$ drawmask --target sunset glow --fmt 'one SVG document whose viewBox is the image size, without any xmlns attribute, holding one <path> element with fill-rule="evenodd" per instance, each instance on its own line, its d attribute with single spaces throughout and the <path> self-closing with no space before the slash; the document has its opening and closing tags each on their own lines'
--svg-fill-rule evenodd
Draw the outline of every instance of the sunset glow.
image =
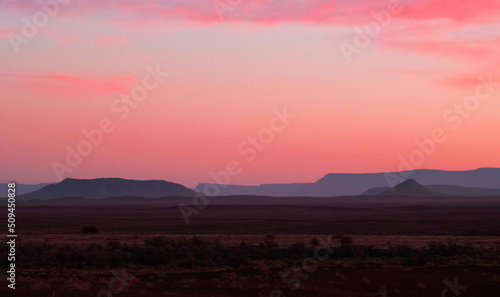
<svg viewBox="0 0 500 297">
<path fill-rule="evenodd" d="M 113 177 L 168 180 L 193 187 L 202 182 L 214 182 L 210 173 L 224 170 L 229 162 L 236 161 L 242 170 L 228 181 L 233 184 L 253 184 L 287 182 L 313 182 L 330 172 L 370 172 L 397 171 L 403 158 L 408 160 L 415 150 L 424 150 L 417 144 L 431 138 L 436 129 L 442 131 L 440 139 L 417 168 L 460 170 L 500 166 L 500 116 L 500 0 L 351 0 L 321 1 L 271 0 L 239 1 L 240 5 L 228 6 L 227 1 L 196 0 L 186 1 L 155 0 L 145 4 L 139 0 L 107 1 L 44 1 L 51 4 L 44 8 L 36 1 L 0 0 L 0 182 L 14 181 L 26 183 L 53 182 L 66 177 L 82 178 Z M 68 147 L 73 151 L 94 129 L 101 129 L 102 137 L 72 170 L 58 175 L 54 168 L 55 162 L 67 166 Z M 36 27 L 36 14 L 44 11 L 49 17 L 45 26 Z M 286 121 L 276 114 L 285 110 L 293 116 Z M 35 24 L 36 33 L 30 31 L 25 21 Z M 251 137 L 256 137 L 261 145 L 251 146 Z M 250 158 L 249 147 L 255 150 L 255 158 Z"/>
</svg>

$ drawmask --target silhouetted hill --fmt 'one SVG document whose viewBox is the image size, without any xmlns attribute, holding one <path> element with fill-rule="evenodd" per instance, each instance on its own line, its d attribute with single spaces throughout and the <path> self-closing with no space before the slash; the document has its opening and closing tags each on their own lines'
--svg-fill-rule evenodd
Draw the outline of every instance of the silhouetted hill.
<svg viewBox="0 0 500 297">
<path fill-rule="evenodd" d="M 479 168 L 481 169 L 466 171 L 452 171 L 421 169 L 411 171 L 380 173 L 356 173 L 352 174 L 336 173 L 329 174 L 314 183 L 274 184 L 265 184 L 254 186 L 226 185 L 218 187 L 221 196 L 238 195 L 254 195 L 288 197 L 295 196 L 329 197 L 334 196 L 351 196 L 360 195 L 370 189 L 378 187 L 385 188 L 389 187 L 388 180 L 395 185 L 411 178 L 422 184 L 445 185 L 465 187 L 484 188 L 498 188 L 500 184 L 500 168 Z M 212 187 L 218 185 L 212 184 L 200 184 L 194 189 L 207 195 L 211 193 L 204 189 L 209 185 Z"/>
<path fill-rule="evenodd" d="M 37 199 L 42 200 L 55 199 L 67 197 L 78 197 L 92 199 L 99 199 L 108 197 L 135 196 L 151 198 L 173 196 L 185 196 L 192 197 L 196 192 L 182 185 L 161 180 L 151 180 L 143 181 L 114 178 L 86 179 L 75 179 L 67 178 L 59 183 L 46 186 L 34 192 L 18 196 L 22 200 L 32 200 Z"/>
<path fill-rule="evenodd" d="M 433 191 L 444 194 L 449 195 L 456 196 L 479 197 L 489 197 L 500 196 L 500 189 L 479 188 L 469 187 L 456 186 L 442 185 L 425 185 L 425 187 Z M 361 195 L 378 195 L 385 191 L 389 190 L 389 187 L 377 187 L 368 190 Z"/>
<path fill-rule="evenodd" d="M 431 190 L 423 186 L 413 179 L 409 179 L 391 189 L 383 192 L 378 196 L 397 196 L 418 197 L 435 197 L 444 196 L 446 195 Z"/>
<path fill-rule="evenodd" d="M 77 197 L 69 197 L 46 200 L 39 199 L 18 201 L 19 206 L 84 206 L 82 207 L 100 205 L 126 205 L 143 206 L 155 204 L 165 206 L 175 206 L 181 203 L 189 203 L 193 200 L 189 197 L 185 197 L 174 196 L 150 198 L 131 196 L 121 196 L 117 197 L 112 197 L 97 199 L 93 199 Z"/>
</svg>

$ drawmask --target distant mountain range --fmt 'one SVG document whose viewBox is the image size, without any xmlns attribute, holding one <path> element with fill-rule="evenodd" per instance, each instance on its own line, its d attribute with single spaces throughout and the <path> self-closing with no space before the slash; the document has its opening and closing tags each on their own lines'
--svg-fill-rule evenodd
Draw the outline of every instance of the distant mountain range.
<svg viewBox="0 0 500 297">
<path fill-rule="evenodd" d="M 264 184 L 256 186 L 224 185 L 219 186 L 220 196 L 241 195 L 252 195 L 286 197 L 311 196 L 315 197 L 348 196 L 360 195 L 373 188 L 382 188 L 378 194 L 388 189 L 388 180 L 396 180 L 395 185 L 409 179 L 413 179 L 423 185 L 439 185 L 428 188 L 436 192 L 438 188 L 443 192 L 456 195 L 473 196 L 479 195 L 496 196 L 500 188 L 500 168 L 481 168 L 476 170 L 462 171 L 452 171 L 421 169 L 410 171 L 382 173 L 370 173 L 352 174 L 334 173 L 328 174 L 314 183 L 270 184 Z M 216 185 L 201 183 L 194 190 L 208 195 L 206 185 Z M 460 193 L 461 189 L 465 193 Z"/>
<path fill-rule="evenodd" d="M 193 197 L 196 192 L 182 185 L 161 180 L 151 180 L 143 181 L 114 178 L 86 179 L 75 179 L 67 178 L 59 183 L 49 185 L 30 193 L 17 196 L 21 200 L 49 200 L 70 197 L 74 197 L 92 199 L 99 199 L 111 197 L 136 196 L 148 198 L 167 197 Z"/>
<path fill-rule="evenodd" d="M 500 196 L 500 189 L 477 188 L 469 187 L 454 186 L 442 185 L 426 185 L 425 187 L 428 189 L 442 194 L 456 196 L 481 197 L 496 196 Z M 368 190 L 361 195 L 378 195 L 391 189 L 387 187 L 377 187 Z"/>
<path fill-rule="evenodd" d="M 329 174 L 314 183 L 268 184 L 253 186 L 200 184 L 193 190 L 180 184 L 159 180 L 148 180 L 144 181 L 115 178 L 85 179 L 76 179 L 68 178 L 57 184 L 48 184 L 28 185 L 16 184 L 17 193 L 19 200 L 50 200 L 71 197 L 75 198 L 98 199 L 113 197 L 142 197 L 146 198 L 173 197 L 193 197 L 198 192 L 206 194 L 206 186 L 210 185 L 219 187 L 220 196 L 314 197 L 356 196 L 361 195 L 367 196 L 374 195 L 425 196 L 429 197 L 446 195 L 461 196 L 500 196 L 500 168 L 482 168 L 477 170 L 465 171 L 422 170 L 386 173 L 348 174 Z M 0 184 L 0 196 L 6 196 L 7 190 L 7 184 Z M 389 189 L 387 178 L 397 182 L 397 188 Z"/>
</svg>

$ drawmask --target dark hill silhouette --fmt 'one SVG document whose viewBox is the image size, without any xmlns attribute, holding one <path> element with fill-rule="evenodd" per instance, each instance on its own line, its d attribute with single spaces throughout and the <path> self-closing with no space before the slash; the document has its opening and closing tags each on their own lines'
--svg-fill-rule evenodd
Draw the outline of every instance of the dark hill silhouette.
<svg viewBox="0 0 500 297">
<path fill-rule="evenodd" d="M 424 169 L 419 169 L 411 171 L 380 173 L 355 173 L 351 174 L 339 173 L 331 173 L 326 175 L 314 183 L 268 184 L 252 186 L 228 185 L 218 187 L 220 191 L 220 196 L 241 195 L 254 195 L 284 197 L 308 196 L 315 197 L 348 196 L 360 195 L 370 189 L 377 187 L 388 187 L 388 179 L 392 181 L 394 185 L 400 183 L 409 178 L 414 179 L 421 184 L 426 185 L 446 185 L 464 187 L 487 188 L 494 189 L 500 187 L 500 168 L 480 168 L 480 169 L 464 171 L 451 171 Z M 204 190 L 207 184 L 200 183 L 195 189 L 199 192 L 210 194 Z"/>
<path fill-rule="evenodd" d="M 423 186 L 413 179 L 409 179 L 391 189 L 383 192 L 378 196 L 397 196 L 418 197 L 431 197 L 446 196 L 446 195 L 433 191 Z"/>
<path fill-rule="evenodd" d="M 150 198 L 129 196 L 121 196 L 117 197 L 113 197 L 98 199 L 93 199 L 77 197 L 69 197 L 53 199 L 45 199 L 47 200 L 38 199 L 18 201 L 20 206 L 82 206 L 105 205 L 152 205 L 156 204 L 166 206 L 176 206 L 182 203 L 188 203 L 191 201 L 191 197 L 185 197 L 174 196 Z"/>
<path fill-rule="evenodd" d="M 150 180 L 144 181 L 115 178 L 85 179 L 75 179 L 67 178 L 59 183 L 46 186 L 36 191 L 23 195 L 17 196 L 21 200 L 35 200 L 33 199 L 46 200 L 68 197 L 78 197 L 92 199 L 99 199 L 109 197 L 132 196 L 137 196 L 151 198 L 173 196 L 177 196 L 192 197 L 196 192 L 182 185 L 161 180 Z"/>
<path fill-rule="evenodd" d="M 433 191 L 444 194 L 449 195 L 456 196 L 479 197 L 489 197 L 500 196 L 500 189 L 481 188 L 469 187 L 456 186 L 444 185 L 423 185 L 427 188 Z M 361 195 L 378 195 L 390 189 L 389 187 L 375 187 L 366 191 Z"/>
</svg>

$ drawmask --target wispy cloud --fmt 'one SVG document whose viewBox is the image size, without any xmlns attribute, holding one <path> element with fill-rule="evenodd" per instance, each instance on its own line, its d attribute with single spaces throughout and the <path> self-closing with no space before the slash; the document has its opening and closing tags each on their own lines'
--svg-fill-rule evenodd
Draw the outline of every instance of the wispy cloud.
<svg viewBox="0 0 500 297">
<path fill-rule="evenodd" d="M 405 4 L 406 8 L 399 17 L 415 20 L 446 19 L 452 20 L 456 22 L 464 24 L 498 22 L 498 15 L 500 12 L 500 2 L 496 0 L 427 0 L 423 1 L 412 1 L 412 4 Z"/>
<path fill-rule="evenodd" d="M 418 38 L 420 39 L 408 40 L 400 40 L 386 41 L 384 44 L 389 47 L 402 50 L 406 52 L 411 52 L 437 55 L 449 58 L 455 58 L 466 59 L 466 61 L 473 61 L 484 60 L 486 57 L 495 56 L 500 48 L 500 39 L 496 40 L 491 40 L 470 42 L 466 42 L 458 40 L 454 41 L 432 40 L 427 40 Z"/>
<path fill-rule="evenodd" d="M 93 16 L 100 15 L 112 18 L 152 20 L 157 19 L 182 19 L 190 21 L 203 23 L 236 22 L 277 23 L 286 22 L 305 22 L 325 24 L 337 24 L 357 22 L 362 22 L 371 17 L 371 11 L 385 7 L 396 0 L 313 0 L 309 1 L 295 0 L 276 0 L 272 1 L 252 0 L 243 0 L 237 4 L 231 1 L 223 0 L 187 0 L 183 1 L 175 0 L 152 0 L 147 2 L 136 0 L 110 0 L 106 1 L 88 0 L 75 0 L 61 7 L 60 15 L 69 17 L 78 16 Z M 403 19 L 420 20 L 447 19 L 462 23 L 481 23 L 497 21 L 500 10 L 500 2 L 496 0 L 424 0 L 420 1 L 398 0 L 405 9 L 397 17 Z M 40 2 L 35 0 L 14 1 L 10 0 L 0 0 L 0 8 L 5 11 L 12 10 L 26 10 L 31 11 L 40 10 Z M 232 8 L 224 19 L 219 18 L 215 7 L 218 3 Z"/>
<path fill-rule="evenodd" d="M 95 36 L 90 39 L 90 40 L 92 44 L 94 44 L 104 46 L 112 46 L 121 45 L 124 41 L 122 38 L 106 36 Z"/>
<path fill-rule="evenodd" d="M 0 75 L 4 83 L 12 83 L 17 87 L 21 87 L 51 95 L 75 96 L 76 95 L 89 95 L 113 93 L 121 92 L 126 90 L 126 84 L 134 80 L 134 78 L 125 76 L 103 77 L 89 77 L 61 74 L 50 74 L 46 75 Z"/>
</svg>

